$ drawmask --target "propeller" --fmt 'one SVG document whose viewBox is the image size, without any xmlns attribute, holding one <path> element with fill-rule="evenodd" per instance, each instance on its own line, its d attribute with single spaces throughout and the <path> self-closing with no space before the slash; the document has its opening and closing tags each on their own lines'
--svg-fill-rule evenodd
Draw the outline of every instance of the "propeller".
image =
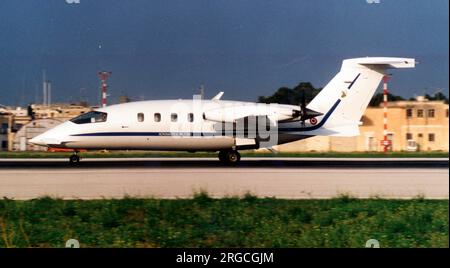
<svg viewBox="0 0 450 268">
<path fill-rule="evenodd" d="M 324 114 L 307 108 L 306 107 L 306 103 L 305 90 L 302 90 L 302 93 L 300 103 L 300 110 L 296 110 L 293 112 L 293 116 L 296 117 L 300 117 L 300 121 L 302 122 L 302 125 L 304 125 L 306 120 L 319 116 L 323 115 Z"/>
</svg>

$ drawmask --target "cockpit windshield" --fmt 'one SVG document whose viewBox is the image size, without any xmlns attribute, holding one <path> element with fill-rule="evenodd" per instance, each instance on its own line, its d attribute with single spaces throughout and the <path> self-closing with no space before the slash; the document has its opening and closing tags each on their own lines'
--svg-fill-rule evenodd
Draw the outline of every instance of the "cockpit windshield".
<svg viewBox="0 0 450 268">
<path fill-rule="evenodd" d="M 86 113 L 72 119 L 70 121 L 77 124 L 96 123 L 102 122 L 106 122 L 107 118 L 107 113 L 95 111 L 91 111 L 91 112 Z"/>
</svg>

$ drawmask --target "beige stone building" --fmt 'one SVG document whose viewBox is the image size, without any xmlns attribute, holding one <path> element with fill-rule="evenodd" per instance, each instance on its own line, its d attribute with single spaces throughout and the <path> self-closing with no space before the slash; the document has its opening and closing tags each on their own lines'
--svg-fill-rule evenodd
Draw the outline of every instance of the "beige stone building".
<svg viewBox="0 0 450 268">
<path fill-rule="evenodd" d="M 48 147 L 39 146 L 32 144 L 28 143 L 28 139 L 29 140 L 60 124 L 64 121 L 52 118 L 48 118 L 44 119 L 38 119 L 34 120 L 23 126 L 14 134 L 12 144 L 12 151 L 46 151 Z"/>
<path fill-rule="evenodd" d="M 389 149 L 393 151 L 449 151 L 449 105 L 444 103 L 444 101 L 429 101 L 420 97 L 415 101 L 397 101 L 388 103 L 388 138 L 393 144 Z M 315 137 L 304 140 L 278 146 L 278 150 L 282 152 L 332 151 L 342 152 L 361 151 L 382 151 L 383 147 L 381 143 L 383 139 L 383 107 L 369 107 L 361 119 L 360 136 L 347 138 L 337 137 Z"/>
<path fill-rule="evenodd" d="M 11 151 L 13 147 L 13 141 L 15 133 L 24 125 L 31 121 L 31 117 L 27 115 L 29 110 L 20 108 L 20 107 L 14 109 L 4 106 L 0 108 L 0 151 L 7 151 L 5 150 Z"/>
<path fill-rule="evenodd" d="M 48 106 L 42 105 L 32 105 L 27 109 L 20 108 L 0 107 L 0 151 L 39 151 L 46 150 L 46 147 L 32 145 L 28 143 L 28 140 L 61 123 L 91 110 L 92 108 L 78 105 L 62 104 L 53 104 Z"/>
<path fill-rule="evenodd" d="M 13 115 L 4 111 L 0 111 L 0 151 L 4 151 L 8 150 L 12 148 L 12 144 L 13 134 L 11 128 L 13 124 Z"/>
<path fill-rule="evenodd" d="M 37 105 L 32 105 L 31 107 L 34 114 L 33 117 L 36 119 L 49 119 L 47 118 L 58 119 L 64 121 L 68 120 L 77 116 L 81 114 L 91 110 L 92 108 L 78 105 L 60 104 L 52 104 L 51 106 Z"/>
</svg>

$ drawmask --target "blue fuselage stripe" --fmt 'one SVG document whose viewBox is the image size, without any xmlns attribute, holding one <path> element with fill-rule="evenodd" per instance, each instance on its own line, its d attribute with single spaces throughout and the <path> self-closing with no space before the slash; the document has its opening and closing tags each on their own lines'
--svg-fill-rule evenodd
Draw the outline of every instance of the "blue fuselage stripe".
<svg viewBox="0 0 450 268">
<path fill-rule="evenodd" d="M 348 87 L 348 89 L 352 89 L 351 88 L 354 84 L 361 74 L 360 72 L 351 83 Z"/>
<path fill-rule="evenodd" d="M 94 133 L 89 133 L 75 134 L 70 136 L 101 136 L 105 137 L 110 136 L 108 137 L 123 136 L 210 136 L 217 135 L 217 133 L 213 132 L 196 133 L 190 132 L 98 132 Z"/>
</svg>

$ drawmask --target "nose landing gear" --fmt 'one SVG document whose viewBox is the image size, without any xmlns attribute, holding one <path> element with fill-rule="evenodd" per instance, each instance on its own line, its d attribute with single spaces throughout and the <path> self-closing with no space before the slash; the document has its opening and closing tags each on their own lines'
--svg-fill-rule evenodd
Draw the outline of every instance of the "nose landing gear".
<svg viewBox="0 0 450 268">
<path fill-rule="evenodd" d="M 69 161 L 71 164 L 75 164 L 79 163 L 81 158 L 80 157 L 78 154 L 78 151 L 74 151 L 74 153 L 69 157 Z"/>
<path fill-rule="evenodd" d="M 238 151 L 234 150 L 229 150 L 225 151 L 220 151 L 218 156 L 220 161 L 226 164 L 231 165 L 235 165 L 238 163 L 239 163 L 241 157 Z"/>
</svg>

